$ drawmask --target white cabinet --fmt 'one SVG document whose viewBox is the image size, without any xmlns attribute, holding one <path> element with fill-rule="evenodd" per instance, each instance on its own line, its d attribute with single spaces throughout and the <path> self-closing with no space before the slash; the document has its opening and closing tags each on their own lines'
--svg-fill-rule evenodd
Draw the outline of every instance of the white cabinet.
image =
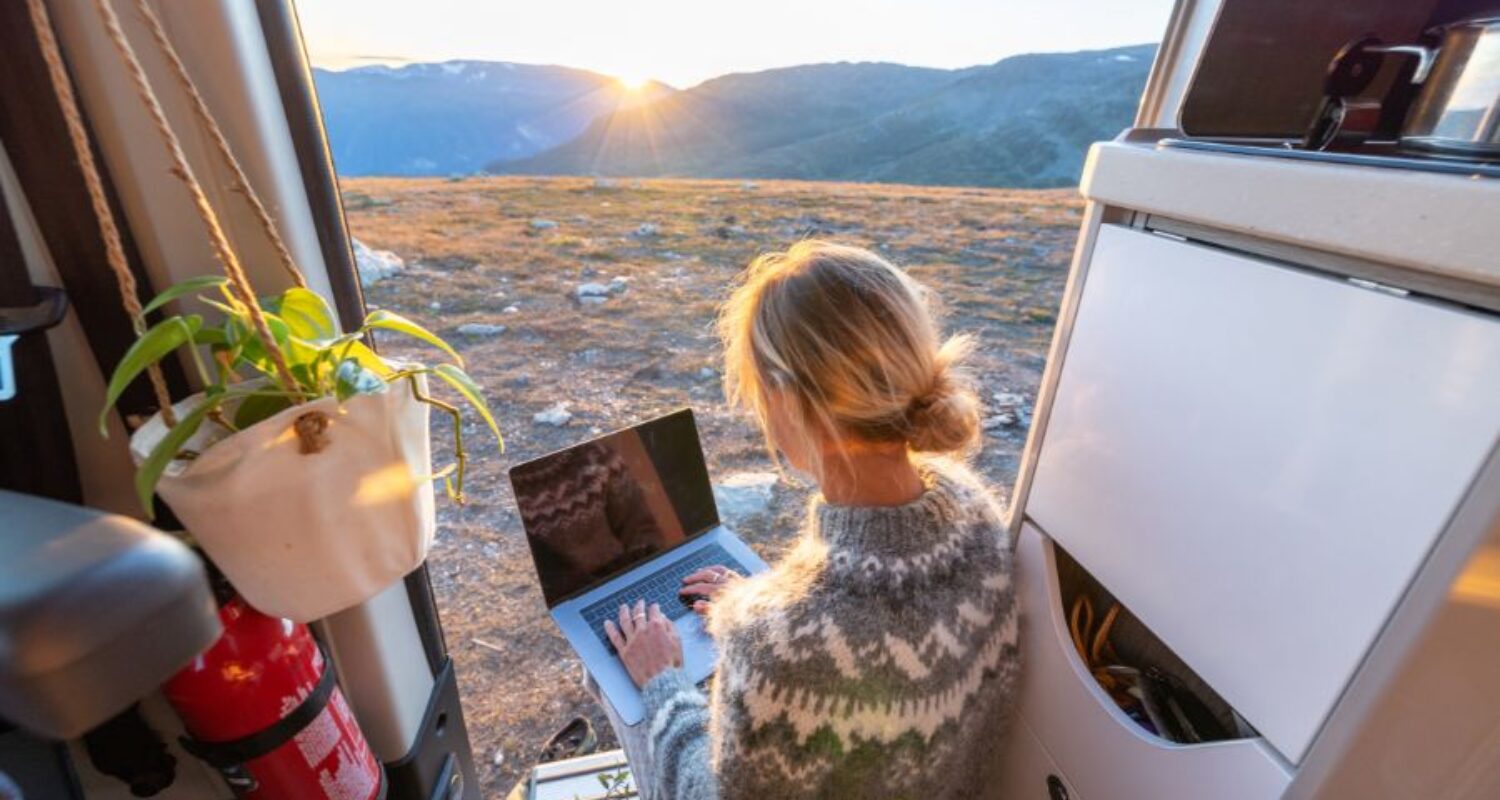
<svg viewBox="0 0 1500 800">
<path fill-rule="evenodd" d="M 1107 224 L 1099 231 L 1024 512 L 1119 598 L 1293 763 L 1300 759 L 1500 433 L 1500 321 L 1457 308 L 1355 287 L 1341 280 Z"/>
</svg>

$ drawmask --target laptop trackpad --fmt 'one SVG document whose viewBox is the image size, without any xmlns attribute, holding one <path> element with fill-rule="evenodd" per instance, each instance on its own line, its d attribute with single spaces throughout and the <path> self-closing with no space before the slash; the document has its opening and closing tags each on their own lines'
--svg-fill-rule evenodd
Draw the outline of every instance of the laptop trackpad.
<svg viewBox="0 0 1500 800">
<path fill-rule="evenodd" d="M 688 613 L 675 622 L 683 646 L 684 656 L 684 670 L 693 682 L 700 682 L 714 671 L 717 655 L 714 643 L 705 630 L 702 619 L 695 613 Z"/>
</svg>

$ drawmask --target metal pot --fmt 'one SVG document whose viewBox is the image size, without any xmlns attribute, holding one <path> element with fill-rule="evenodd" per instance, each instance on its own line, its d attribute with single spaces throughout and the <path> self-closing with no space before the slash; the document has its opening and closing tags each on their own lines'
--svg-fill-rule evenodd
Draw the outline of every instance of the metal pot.
<svg viewBox="0 0 1500 800">
<path fill-rule="evenodd" d="M 1442 154 L 1491 158 L 1500 157 L 1500 17 L 1459 23 L 1443 29 L 1441 44 L 1435 54 L 1431 48 L 1418 47 L 1420 63 L 1412 82 L 1422 84 L 1422 90 L 1402 129 L 1400 143 L 1403 149 Z M 1429 66 L 1428 74 L 1423 75 L 1422 66 Z"/>
<path fill-rule="evenodd" d="M 1418 59 L 1409 81 L 1421 88 L 1400 130 L 1399 145 L 1402 150 L 1449 156 L 1491 159 L 1500 158 L 1500 17 L 1457 22 L 1428 32 L 1441 40 L 1437 47 L 1418 44 L 1385 45 L 1374 39 L 1362 39 L 1345 46 L 1331 63 L 1325 81 L 1325 100 L 1308 133 L 1304 144 L 1311 149 L 1358 145 L 1374 133 L 1389 97 L 1375 99 L 1358 96 L 1373 82 L 1385 57 L 1396 55 Z"/>
</svg>

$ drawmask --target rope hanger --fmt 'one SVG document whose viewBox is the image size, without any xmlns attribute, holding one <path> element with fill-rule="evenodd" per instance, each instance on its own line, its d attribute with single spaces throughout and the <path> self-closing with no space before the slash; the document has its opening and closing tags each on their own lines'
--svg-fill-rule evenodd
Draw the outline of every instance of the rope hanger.
<svg viewBox="0 0 1500 800">
<path fill-rule="evenodd" d="M 62 111 L 74 152 L 82 172 L 90 202 L 98 222 L 108 264 L 115 277 L 121 300 L 137 336 L 141 335 L 146 329 L 136 281 L 129 268 L 116 223 L 107 201 L 76 98 L 71 87 L 52 25 L 43 0 L 27 0 L 32 25 L 36 31 L 51 84 Z M 148 368 L 148 375 L 156 401 L 167 425 L 175 425 L 176 420 L 166 383 L 158 364 L 152 363 Z"/>
<path fill-rule="evenodd" d="M 304 402 L 283 353 L 273 336 L 251 285 L 203 189 L 195 175 L 109 0 L 92 0 L 96 10 L 166 148 L 173 165 L 170 172 L 185 185 L 196 212 L 208 233 L 213 250 L 238 300 L 244 304 L 279 378 L 294 404 Z M 138 335 L 146 330 L 136 285 L 120 244 L 118 228 L 105 199 L 99 169 L 93 158 L 78 102 L 69 82 L 59 46 L 43 0 L 28 0 L 32 23 L 36 29 L 54 92 L 58 97 L 106 245 L 109 265 L 116 278 L 122 301 Z M 190 102 L 195 117 L 207 133 L 217 154 L 231 172 L 231 188 L 246 200 L 285 271 L 296 286 L 305 288 L 307 283 L 264 205 L 255 193 L 221 129 L 167 35 L 162 22 L 146 0 L 135 0 L 136 8 Z M 176 423 L 166 386 L 158 367 L 154 364 L 147 370 L 165 423 L 170 426 Z"/>
</svg>

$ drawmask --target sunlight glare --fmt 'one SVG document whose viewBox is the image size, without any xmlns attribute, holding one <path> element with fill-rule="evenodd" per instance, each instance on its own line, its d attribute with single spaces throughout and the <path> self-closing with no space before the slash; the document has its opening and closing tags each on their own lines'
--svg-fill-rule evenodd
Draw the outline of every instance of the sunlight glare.
<svg viewBox="0 0 1500 800">
<path fill-rule="evenodd" d="M 616 79 L 624 90 L 631 92 L 636 92 L 645 88 L 649 83 L 651 79 L 638 75 L 619 75 Z"/>
</svg>

